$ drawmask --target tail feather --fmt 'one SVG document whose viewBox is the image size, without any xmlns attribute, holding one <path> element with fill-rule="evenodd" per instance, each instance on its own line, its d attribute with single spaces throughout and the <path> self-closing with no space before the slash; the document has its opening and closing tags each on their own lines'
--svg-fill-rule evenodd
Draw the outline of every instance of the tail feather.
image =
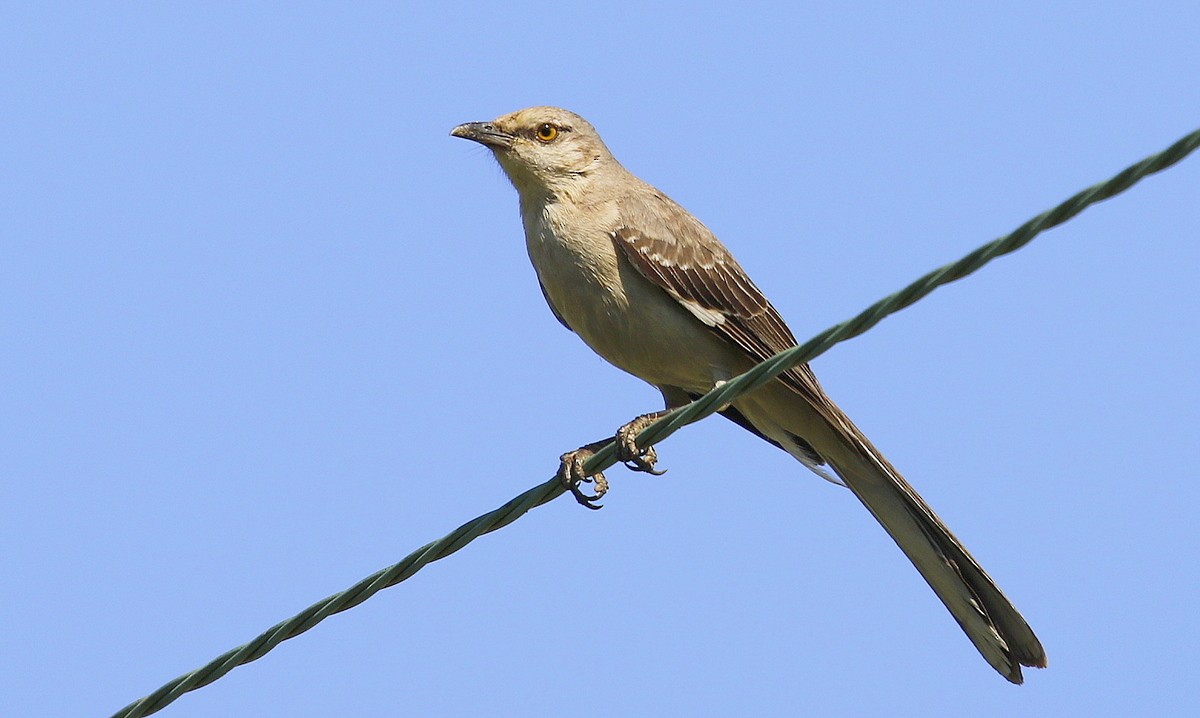
<svg viewBox="0 0 1200 718">
<path fill-rule="evenodd" d="M 953 534 L 909 484 L 831 400 L 822 395 L 821 407 L 777 394 L 763 402 L 743 402 L 742 412 L 754 430 L 811 468 L 813 451 L 831 468 L 880 523 L 922 575 L 984 658 L 1007 680 L 1018 684 L 1023 681 L 1021 666 L 1046 667 L 1046 656 L 1041 644 L 1023 617 Z M 803 436 L 803 445 L 797 445 L 793 438 Z"/>
<path fill-rule="evenodd" d="M 875 452 L 875 456 L 862 456 L 859 460 L 831 459 L 834 469 L 891 536 L 949 610 L 968 637 L 988 662 L 1011 682 L 1019 684 L 1023 680 L 1021 666 L 1046 667 L 1046 656 L 1040 642 L 1019 612 L 969 553 L 898 472 Z"/>
</svg>

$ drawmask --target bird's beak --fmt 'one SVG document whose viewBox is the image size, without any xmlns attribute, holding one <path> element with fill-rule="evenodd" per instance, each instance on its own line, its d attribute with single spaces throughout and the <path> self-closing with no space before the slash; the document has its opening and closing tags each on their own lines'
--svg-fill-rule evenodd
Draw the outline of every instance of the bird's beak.
<svg viewBox="0 0 1200 718">
<path fill-rule="evenodd" d="M 468 122 L 460 125 L 452 129 L 450 133 L 453 136 L 471 140 L 495 149 L 506 149 L 512 146 L 514 136 L 501 130 L 494 124 L 490 122 Z"/>
</svg>

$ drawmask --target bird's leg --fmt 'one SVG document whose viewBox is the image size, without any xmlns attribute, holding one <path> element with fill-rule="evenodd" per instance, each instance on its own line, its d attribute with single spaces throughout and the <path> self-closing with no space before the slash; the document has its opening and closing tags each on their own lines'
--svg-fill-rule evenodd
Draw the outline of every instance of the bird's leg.
<svg viewBox="0 0 1200 718">
<path fill-rule="evenodd" d="M 615 454 L 618 460 L 624 463 L 629 469 L 659 475 L 666 471 L 653 468 L 658 459 L 653 447 L 641 449 L 636 445 L 636 436 L 668 411 L 664 410 L 639 416 L 619 429 L 613 439 L 605 439 L 590 443 L 561 456 L 557 477 L 566 489 L 570 491 L 579 503 L 591 509 L 600 509 L 600 505 L 596 503 L 608 490 L 608 482 L 602 471 L 587 475 L 583 464 L 611 441 L 615 444 Z M 589 495 L 581 488 L 584 483 L 595 484 L 595 495 Z"/>
</svg>

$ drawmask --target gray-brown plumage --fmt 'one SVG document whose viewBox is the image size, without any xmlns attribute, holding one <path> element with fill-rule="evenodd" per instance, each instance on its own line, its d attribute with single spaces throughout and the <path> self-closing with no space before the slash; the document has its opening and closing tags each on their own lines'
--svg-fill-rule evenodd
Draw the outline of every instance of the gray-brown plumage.
<svg viewBox="0 0 1200 718">
<path fill-rule="evenodd" d="M 518 191 L 528 250 L 544 295 L 556 317 L 610 363 L 660 388 L 669 409 L 686 402 L 797 342 L 782 318 L 717 238 L 700 222 L 659 191 L 630 174 L 616 161 L 591 125 L 577 115 L 558 108 L 536 106 L 491 121 L 457 126 L 451 134 L 488 145 Z M 815 472 L 845 484 L 872 513 L 921 573 L 989 664 L 1013 683 L 1022 682 L 1021 665 L 1043 667 L 1047 661 L 1040 643 L 1021 615 L 910 485 L 826 395 L 807 365 L 787 371 L 775 381 L 737 400 L 723 412 L 731 420 L 785 450 Z M 642 452 L 631 440 L 645 420 L 636 420 L 618 432 L 618 456 L 644 470 L 653 469 L 654 455 Z M 575 488 L 592 444 L 564 455 L 562 475 Z"/>
</svg>

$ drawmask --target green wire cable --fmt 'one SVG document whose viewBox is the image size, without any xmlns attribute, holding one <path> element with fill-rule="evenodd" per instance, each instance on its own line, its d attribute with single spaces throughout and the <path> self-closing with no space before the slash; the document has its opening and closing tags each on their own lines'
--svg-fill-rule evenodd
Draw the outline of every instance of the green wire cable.
<svg viewBox="0 0 1200 718">
<path fill-rule="evenodd" d="M 1031 219 L 1011 233 L 981 247 L 957 261 L 930 272 L 903 289 L 884 298 L 851 319 L 827 329 L 805 343 L 782 352 L 716 388 L 690 404 L 670 412 L 641 432 L 636 440 L 641 448 L 661 442 L 681 427 L 707 417 L 736 398 L 768 382 L 787 369 L 812 360 L 836 344 L 867 331 L 889 315 L 906 308 L 939 287 L 969 275 L 996 258 L 1025 246 L 1037 235 L 1072 218 L 1091 205 L 1123 192 L 1141 179 L 1174 165 L 1200 146 L 1200 129 L 1187 135 L 1163 151 L 1134 164 L 1107 181 L 1084 190 L 1054 208 Z M 449 534 L 414 551 L 399 562 L 365 578 L 348 589 L 316 603 L 295 616 L 273 626 L 248 643 L 226 652 L 202 667 L 177 678 L 114 714 L 112 718 L 138 718 L 157 712 L 183 694 L 212 683 L 236 667 L 258 659 L 285 640 L 298 636 L 333 614 L 355 607 L 381 590 L 402 582 L 431 562 L 449 556 L 478 537 L 508 525 L 530 510 L 562 495 L 566 491 L 556 477 L 525 492 L 500 507 L 458 527 Z M 595 473 L 616 464 L 612 442 L 584 463 L 586 472 Z"/>
</svg>

